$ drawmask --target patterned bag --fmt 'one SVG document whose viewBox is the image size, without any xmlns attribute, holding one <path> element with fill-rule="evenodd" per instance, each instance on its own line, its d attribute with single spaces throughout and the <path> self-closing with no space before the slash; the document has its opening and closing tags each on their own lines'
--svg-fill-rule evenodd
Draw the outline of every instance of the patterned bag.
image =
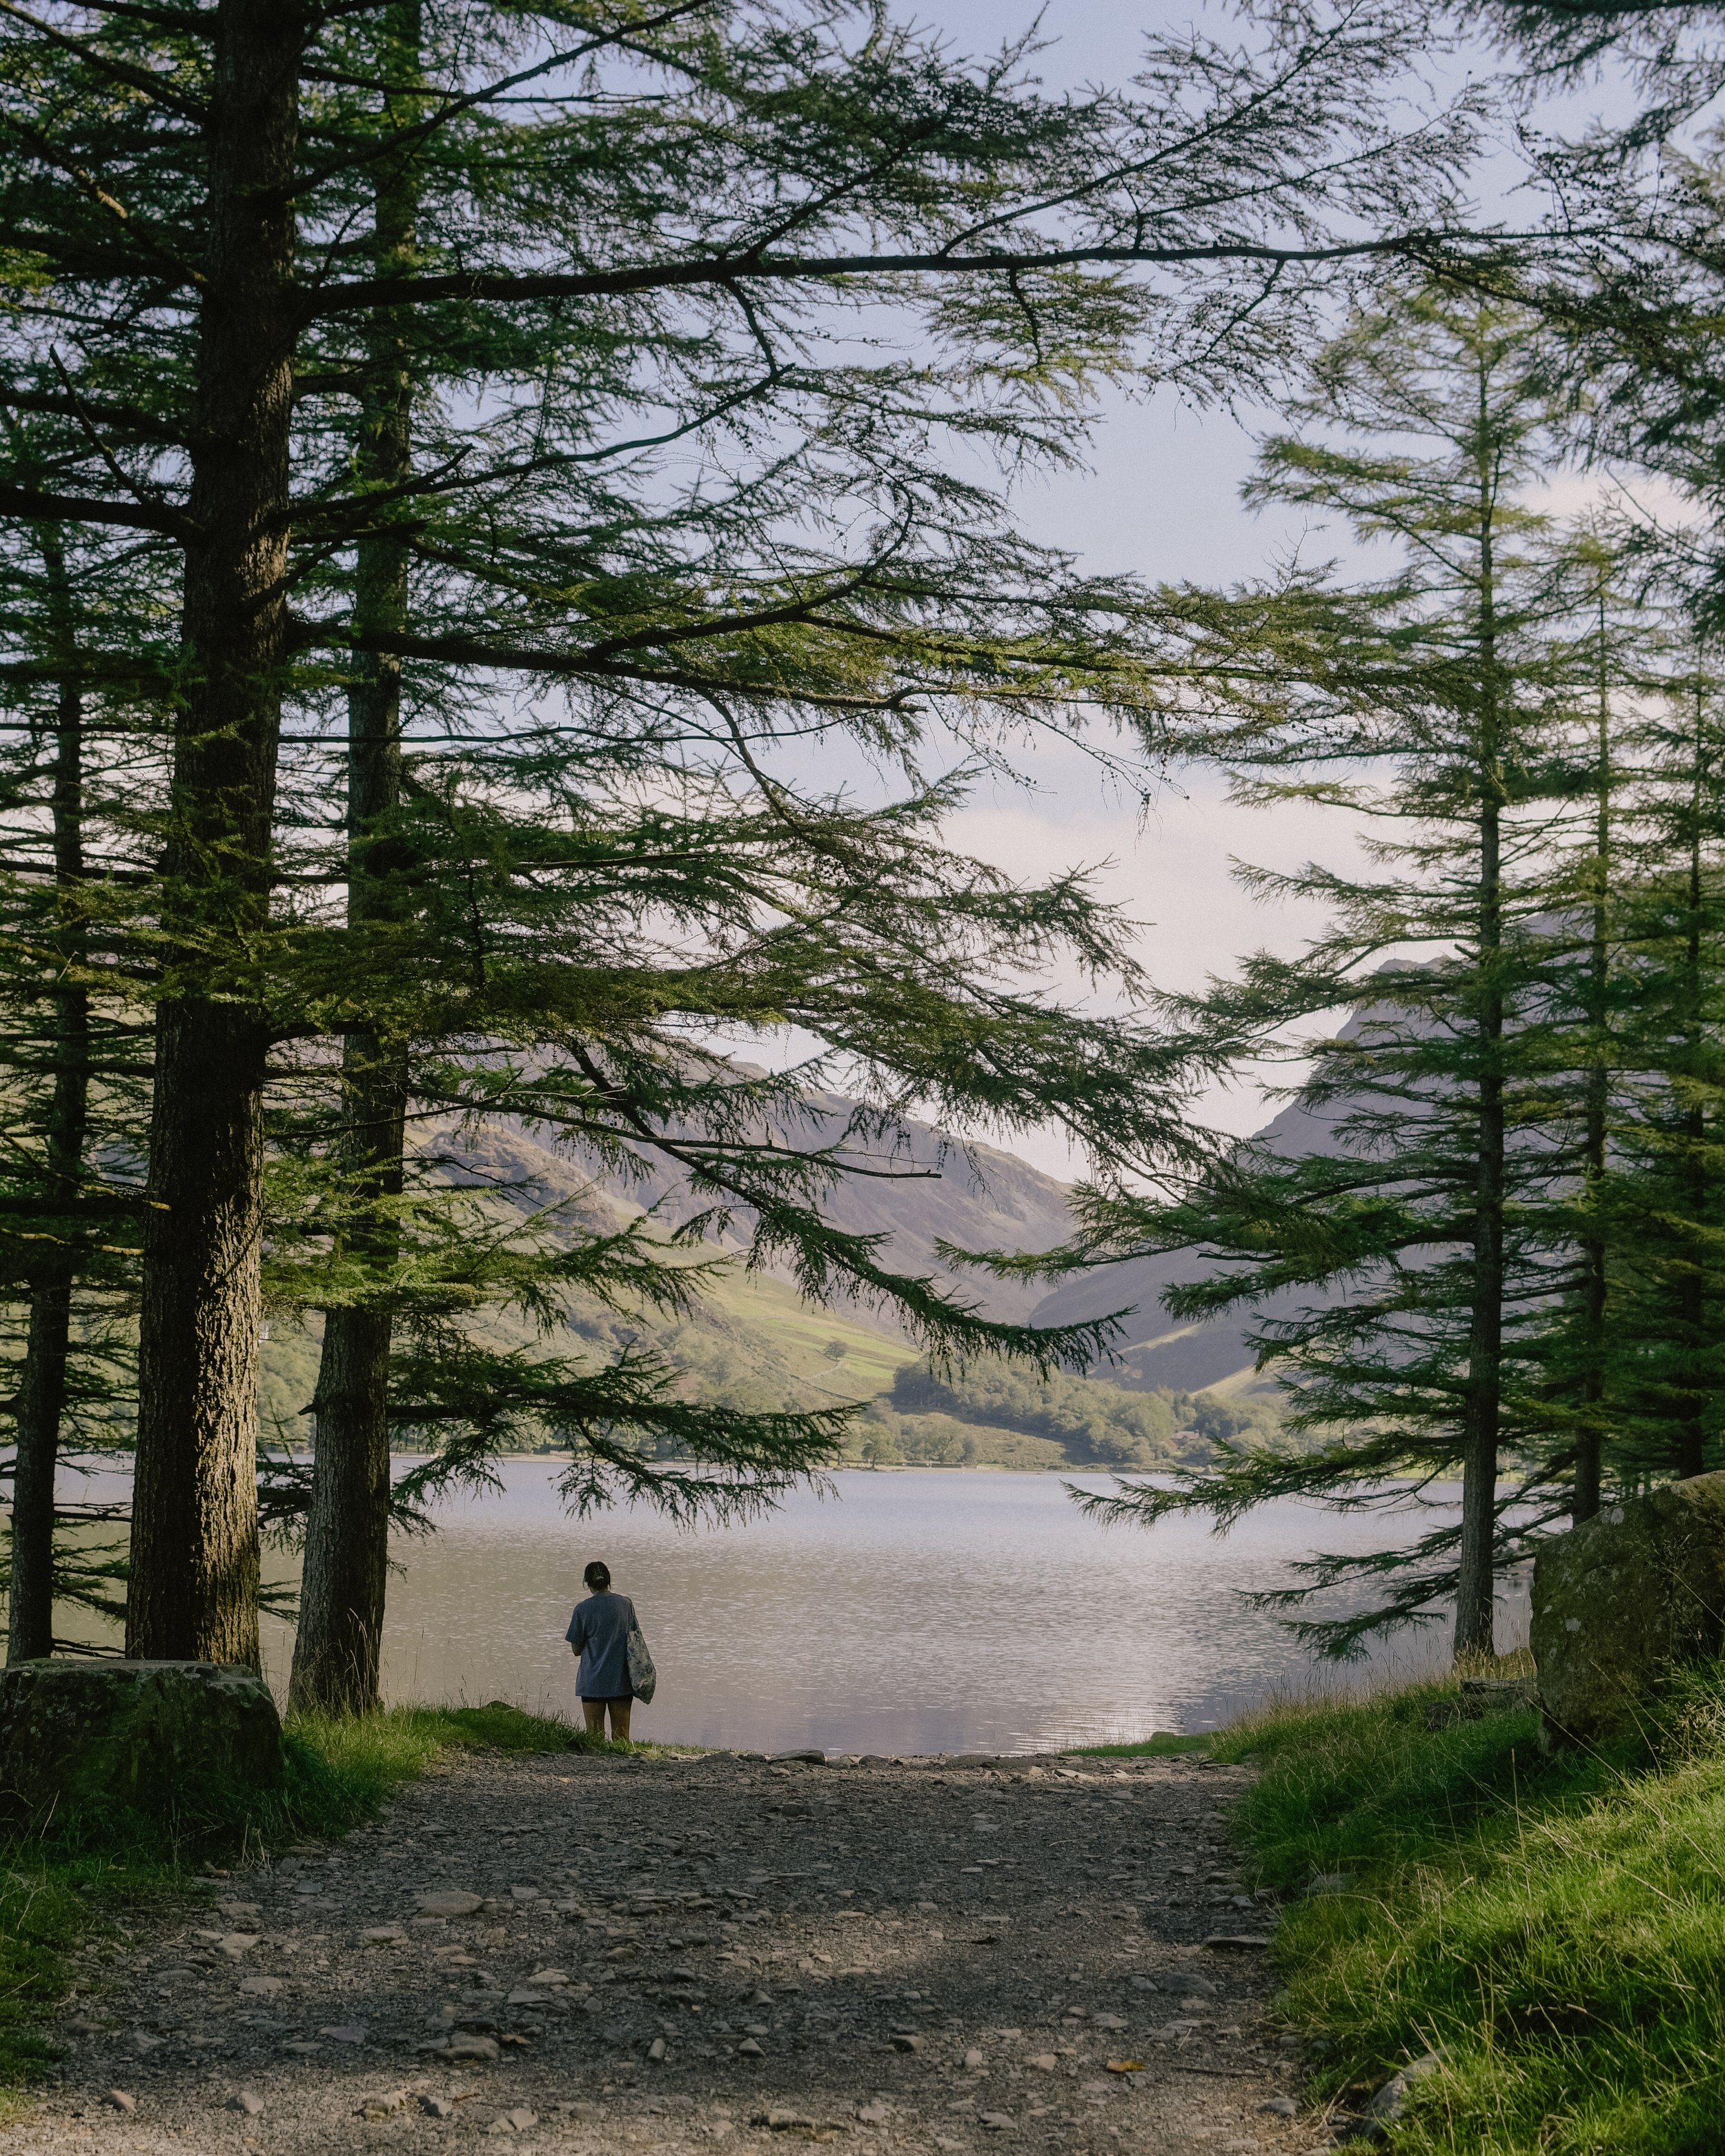
<svg viewBox="0 0 1725 2156">
<path fill-rule="evenodd" d="M 651 1702 L 656 1686 L 656 1670 L 638 1622 L 632 1621 L 627 1639 L 626 1655 L 629 1681 L 633 1695 L 644 1704 Z"/>
</svg>

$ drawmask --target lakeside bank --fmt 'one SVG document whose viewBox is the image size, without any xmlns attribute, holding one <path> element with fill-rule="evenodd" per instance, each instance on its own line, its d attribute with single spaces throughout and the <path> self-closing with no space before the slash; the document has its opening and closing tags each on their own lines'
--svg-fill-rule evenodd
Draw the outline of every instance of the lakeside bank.
<svg viewBox="0 0 1725 2156">
<path fill-rule="evenodd" d="M 1304 2131 L 1357 2115 L 1391 2076 L 1430 2053 L 1440 2062 L 1419 2081 L 1390 2145 L 1420 2156 L 1714 2156 L 1725 2131 L 1725 1679 L 1712 1670 L 1693 1678 L 1609 1753 L 1545 1755 L 1531 1712 L 1430 1728 L 1430 1710 L 1455 1691 L 1439 1682 L 1367 1699 L 1286 1706 L 1204 1737 L 1065 1756 L 1065 1768 L 1106 1776 L 1131 1760 L 1184 1752 L 1245 1770 L 1230 1821 L 1243 1895 L 1271 1897 L 1278 2025 L 1307 2046 L 1296 2094 Z M 43 2024 L 87 2000 L 100 2011 L 102 1952 L 189 1896 L 213 1900 L 212 1873 L 311 1840 L 321 1845 L 376 1816 L 405 1785 L 475 1746 L 495 1758 L 567 1751 L 567 1725 L 496 1708 L 399 1711 L 368 1722 L 295 1725 L 294 1780 L 280 1805 L 203 1828 L 189 1819 L 152 1850 L 116 1852 L 92 1835 L 8 1850 L 0 1898 L 0 2067 L 21 2102 L 58 2070 Z M 1137 1853 L 1139 1882 L 1111 1882 L 1111 1893 L 1182 1885 L 1181 1855 L 1147 1848 Z M 839 1775 L 811 1766 L 779 1769 L 805 1799 Z M 842 1847 L 844 1807 L 830 1820 Z"/>
</svg>

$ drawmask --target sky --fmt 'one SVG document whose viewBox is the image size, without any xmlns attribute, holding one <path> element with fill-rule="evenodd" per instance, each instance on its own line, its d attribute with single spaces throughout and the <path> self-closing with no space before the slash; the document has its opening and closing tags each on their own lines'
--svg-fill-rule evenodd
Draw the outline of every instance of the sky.
<svg viewBox="0 0 1725 2156">
<path fill-rule="evenodd" d="M 1105 786 L 1081 752 L 1050 747 L 1021 759 L 1025 785 L 987 787 L 946 828 L 954 846 L 1028 878 L 1049 876 L 1076 864 L 1111 863 L 1098 887 L 1143 926 L 1137 942 L 1142 963 L 1159 988 L 1194 988 L 1255 947 L 1291 954 L 1322 924 L 1316 907 L 1265 908 L 1249 899 L 1233 880 L 1231 857 L 1289 870 L 1315 856 L 1341 866 L 1353 855 L 1352 833 L 1336 814 L 1253 812 L 1228 803 L 1224 783 L 1214 773 L 1189 770 L 1167 775 L 1149 815 Z M 1036 541 L 1071 551 L 1089 570 L 1127 572 L 1146 580 L 1228 584 L 1252 578 L 1312 536 L 1291 514 L 1247 512 L 1239 494 L 1255 459 L 1255 427 L 1269 428 L 1273 414 L 1199 411 L 1165 388 L 1142 398 L 1112 392 L 1101 405 L 1088 470 L 1031 478 L 1014 495 L 1021 526 Z M 1043 37 L 1054 42 L 1036 68 L 1050 89 L 1131 78 L 1146 28 L 1201 18 L 1223 27 L 1221 11 L 1105 0 L 1050 0 L 1040 11 L 1007 0 L 907 0 L 894 12 L 942 30 L 958 50 L 987 54 L 1040 15 Z M 1206 1096 L 1204 1115 L 1221 1129 L 1255 1130 L 1272 1111 L 1254 1083 Z M 1012 1136 L 1008 1147 L 1053 1175 L 1074 1178 L 1082 1166 L 1058 1130 Z M 752 1042 L 743 1050 L 754 1060 L 787 1060 L 812 1044 L 786 1040 L 774 1055 Z M 1339 551 L 1334 535 L 1317 541 L 1319 559 Z M 1076 998 L 1081 984 L 1057 979 L 1054 986 Z"/>
<path fill-rule="evenodd" d="M 1356 829 L 1334 810 L 1247 809 L 1227 800 L 1225 781 L 1208 770 L 1171 772 L 1156 789 L 1150 814 L 1108 788 L 1081 752 L 1050 746 L 1020 758 L 1024 784 L 986 786 L 947 826 L 952 844 L 1027 878 L 1049 876 L 1076 864 L 1106 864 L 1099 888 L 1142 925 L 1136 941 L 1142 963 L 1159 988 L 1193 989 L 1257 947 L 1290 956 L 1324 925 L 1316 905 L 1287 901 L 1270 908 L 1246 896 L 1234 876 L 1235 859 L 1286 870 L 1315 859 L 1342 870 L 1358 859 Z M 1273 425 L 1271 411 L 1196 410 L 1168 388 L 1142 397 L 1113 392 L 1101 407 L 1088 470 L 1030 479 L 1014 495 L 1020 524 L 1033 539 L 1071 551 L 1084 568 L 1224 586 L 1262 576 L 1293 552 L 1320 561 L 1351 556 L 1346 535 L 1307 526 L 1296 510 L 1250 513 L 1239 498 L 1254 460 L 1255 434 Z M 1036 69 L 1051 89 L 1131 78 L 1146 30 L 1197 19 L 1225 33 L 1227 11 L 1153 0 L 1050 0 L 1039 11 L 1042 37 L 1052 42 Z M 1013 0 L 903 0 L 896 12 L 941 30 L 957 50 L 984 54 L 1028 26 L 1037 11 Z M 1242 1133 L 1261 1127 L 1276 1106 L 1250 1077 L 1206 1096 L 1202 1112 L 1217 1128 Z M 1082 1168 L 1057 1131 L 1012 1136 L 1009 1147 L 1050 1173 L 1072 1178 Z M 1520 170 L 1507 156 L 1487 163 L 1480 182 L 1489 211 L 1519 223 L 1531 210 L 1512 192 Z M 1481 50 L 1443 59 L 1440 90 L 1457 90 L 1469 74 L 1495 72 L 1493 56 Z M 1598 479 L 1573 473 L 1559 478 L 1553 506 L 1572 511 L 1601 485 Z M 766 1054 L 757 1041 L 743 1048 L 753 1060 L 790 1061 L 813 1044 L 790 1039 Z M 1589 110 L 1612 95 L 1609 86 L 1586 92 Z M 1051 985 L 1076 998 L 1081 984 L 1058 979 Z M 1574 127 L 1585 116 L 1579 107 L 1563 116 Z"/>
</svg>

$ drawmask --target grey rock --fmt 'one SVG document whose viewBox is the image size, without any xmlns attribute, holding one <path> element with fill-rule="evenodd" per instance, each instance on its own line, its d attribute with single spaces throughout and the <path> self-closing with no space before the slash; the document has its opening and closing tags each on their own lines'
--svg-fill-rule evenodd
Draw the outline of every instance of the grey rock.
<svg viewBox="0 0 1725 2156">
<path fill-rule="evenodd" d="M 1159 1990 L 1171 1994 L 1212 1997 L 1219 1995 L 1217 1985 L 1210 1979 L 1195 1973 L 1180 1970 L 1158 1973 L 1155 1982 Z"/>
<path fill-rule="evenodd" d="M 456 2106 L 452 2101 L 437 2095 L 426 2094 L 419 2097 L 420 2107 L 424 2112 L 434 2118 L 446 2119 L 455 2116 Z"/>
<path fill-rule="evenodd" d="M 1419 2083 L 1438 2069 L 1442 2062 L 1436 2054 L 1428 2051 L 1399 2071 L 1376 2092 L 1368 2107 L 1367 2118 L 1376 2123 L 1387 2125 L 1399 2120 L 1405 2112 L 1410 2094 Z"/>
<path fill-rule="evenodd" d="M 115 2087 L 107 2092 L 105 2100 L 110 2106 L 123 2113 L 134 2113 L 136 2108 L 136 2098 L 129 2092 Z"/>
<path fill-rule="evenodd" d="M 1677 1482 L 1609 1507 L 1592 1520 L 1540 1545 L 1534 1568 L 1531 1633 L 1546 1740 L 1552 1744 L 1584 1743 L 1619 1727 L 1681 1667 L 1717 1656 L 1725 1635 L 1725 1471 Z"/>
<path fill-rule="evenodd" d="M 485 1906 L 483 1897 L 469 1891 L 456 1889 L 434 1889 L 420 1893 L 416 1905 L 421 1916 L 441 1918 L 473 1915 Z"/>
<path fill-rule="evenodd" d="M 251 2091 L 243 2090 L 237 2092 L 228 2099 L 226 2108 L 254 2118 L 261 2115 L 264 2108 L 263 2099 Z"/>
<path fill-rule="evenodd" d="M 1267 2100 L 1259 2105 L 1258 2109 L 1261 2114 L 1290 2119 L 1298 2117 L 1298 2104 L 1292 2097 L 1280 2096 Z"/>
<path fill-rule="evenodd" d="M 452 2061 L 493 2062 L 501 2056 L 501 2048 L 495 2038 L 487 2035 L 471 2033 L 453 2035 L 445 2046 L 439 2047 L 444 2056 Z"/>
<path fill-rule="evenodd" d="M 151 1814 L 180 1810 L 204 1791 L 270 1791 L 281 1787 L 285 1768 L 279 1715 L 268 1686 L 253 1671 L 239 1666 L 195 1662 L 55 1660 L 18 1663 L 0 1672 L 0 1795 L 14 1812 L 29 1817 L 53 1808 L 122 1808 Z"/>
</svg>

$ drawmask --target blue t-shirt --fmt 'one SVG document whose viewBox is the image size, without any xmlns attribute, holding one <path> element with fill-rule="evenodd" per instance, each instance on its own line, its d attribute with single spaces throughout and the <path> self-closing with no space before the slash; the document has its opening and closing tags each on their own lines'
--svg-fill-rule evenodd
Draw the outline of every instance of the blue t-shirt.
<svg viewBox="0 0 1725 2156">
<path fill-rule="evenodd" d="M 610 1698 L 632 1696 L 627 1660 L 627 1638 L 636 1620 L 630 1599 L 609 1590 L 590 1596 L 575 1606 L 566 1637 L 580 1655 L 577 1679 L 578 1695 L 584 1698 Z"/>
</svg>

